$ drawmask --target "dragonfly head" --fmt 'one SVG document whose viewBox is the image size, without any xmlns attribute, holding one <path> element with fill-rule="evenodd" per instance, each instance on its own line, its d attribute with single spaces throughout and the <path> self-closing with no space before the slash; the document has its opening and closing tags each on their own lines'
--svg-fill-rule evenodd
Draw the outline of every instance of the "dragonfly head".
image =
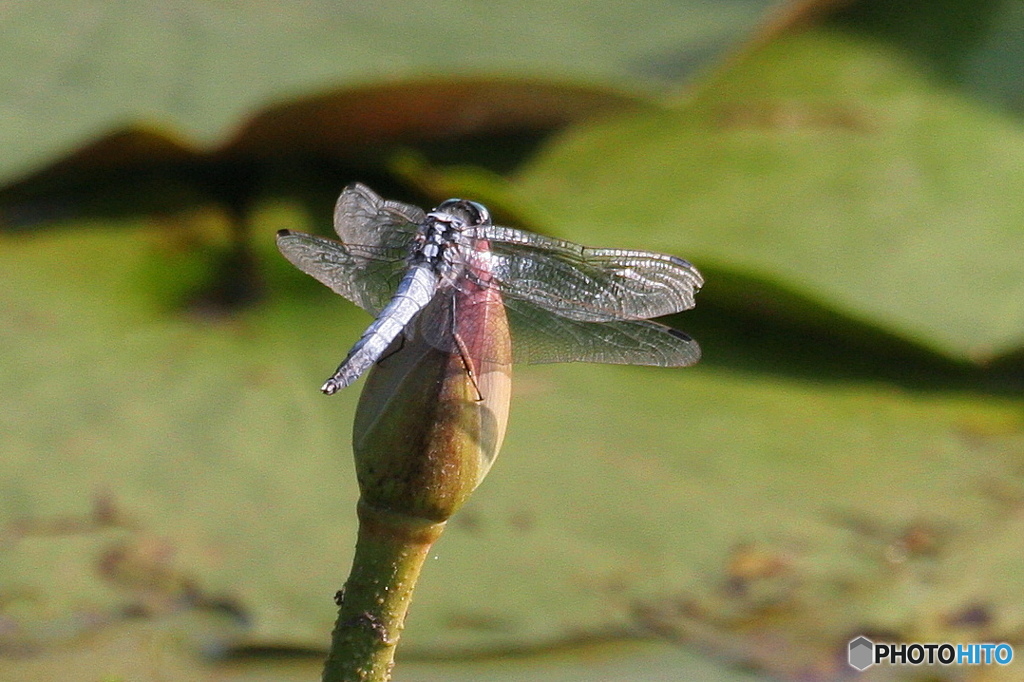
<svg viewBox="0 0 1024 682">
<path fill-rule="evenodd" d="M 460 199 L 447 199 L 430 212 L 429 216 L 441 221 L 457 224 L 463 227 L 489 224 L 491 220 L 489 212 L 482 204 L 473 201 Z"/>
</svg>

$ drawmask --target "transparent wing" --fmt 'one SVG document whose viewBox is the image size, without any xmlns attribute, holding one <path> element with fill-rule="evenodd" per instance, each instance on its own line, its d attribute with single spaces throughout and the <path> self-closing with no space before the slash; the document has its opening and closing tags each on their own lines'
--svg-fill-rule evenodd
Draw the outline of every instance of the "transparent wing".
<svg viewBox="0 0 1024 682">
<path fill-rule="evenodd" d="M 377 251 L 397 248 L 406 249 L 426 215 L 423 210 L 415 206 L 384 199 L 364 185 L 354 182 L 343 190 L 335 206 L 334 225 L 336 232 L 351 254 L 374 258 Z"/>
<path fill-rule="evenodd" d="M 613 249 L 594 249 L 528 232 L 499 226 L 483 225 L 468 231 L 471 238 L 489 242 L 486 268 L 489 272 L 489 285 L 498 287 L 508 303 L 512 298 L 526 301 L 568 319 L 583 322 L 608 322 L 618 320 L 639 320 L 678 312 L 694 307 L 694 295 L 704 283 L 701 275 L 689 262 L 675 257 L 651 252 Z"/>
<path fill-rule="evenodd" d="M 453 287 L 444 287 L 437 292 L 429 305 L 424 308 L 415 322 L 416 331 L 431 345 L 448 353 L 466 353 L 475 362 L 485 361 L 504 364 L 513 360 L 509 356 L 509 335 L 502 332 L 504 325 L 496 322 L 495 318 L 504 318 L 506 314 L 500 296 L 486 295 L 464 296 Z M 459 341 L 454 337 L 458 333 Z"/>
<path fill-rule="evenodd" d="M 587 322 L 570 319 L 523 300 L 504 298 L 504 307 L 511 333 L 513 362 L 521 363 L 587 362 L 674 367 L 688 366 L 697 363 L 701 354 L 699 344 L 686 334 L 663 324 L 647 320 L 620 320 L 608 322 Z M 446 352 L 459 352 L 459 345 L 454 339 L 452 329 L 459 328 L 465 336 L 464 344 L 475 335 L 476 321 L 486 315 L 488 302 L 463 304 L 457 309 L 455 292 L 451 288 L 439 292 L 417 321 L 420 332 L 430 344 Z M 476 338 L 472 346 L 474 353 L 480 353 L 485 360 L 502 362 L 502 340 Z"/>
<path fill-rule="evenodd" d="M 369 246 L 364 244 L 355 249 L 336 241 L 300 232 L 281 230 L 277 236 L 277 245 L 282 254 L 296 267 L 375 316 L 385 307 L 392 297 L 406 269 L 405 249 L 397 246 Z"/>
<path fill-rule="evenodd" d="M 524 300 L 506 298 L 504 302 L 511 332 L 514 361 L 528 363 L 581 362 L 678 367 L 693 365 L 700 359 L 701 352 L 698 343 L 682 331 L 648 320 L 620 320 L 605 322 L 587 322 L 562 316 Z"/>
</svg>

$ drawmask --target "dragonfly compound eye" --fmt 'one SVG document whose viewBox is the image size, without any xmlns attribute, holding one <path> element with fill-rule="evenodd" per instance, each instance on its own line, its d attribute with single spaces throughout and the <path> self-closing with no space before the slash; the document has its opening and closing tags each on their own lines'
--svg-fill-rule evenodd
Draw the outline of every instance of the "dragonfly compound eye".
<svg viewBox="0 0 1024 682">
<path fill-rule="evenodd" d="M 491 220 L 488 209 L 481 204 L 473 201 L 465 201 L 467 212 L 471 214 L 472 218 L 471 223 L 477 225 L 490 224 Z"/>
<path fill-rule="evenodd" d="M 431 213 L 437 216 L 445 216 L 457 219 L 467 225 L 480 225 L 489 224 L 491 219 L 489 212 L 482 204 L 472 201 L 460 199 L 449 199 L 438 205 Z"/>
</svg>

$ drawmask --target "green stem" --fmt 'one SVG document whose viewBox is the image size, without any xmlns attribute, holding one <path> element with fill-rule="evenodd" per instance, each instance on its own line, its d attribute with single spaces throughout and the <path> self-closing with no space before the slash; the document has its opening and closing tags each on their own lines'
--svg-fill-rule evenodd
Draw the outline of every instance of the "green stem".
<svg viewBox="0 0 1024 682">
<path fill-rule="evenodd" d="M 360 500 L 358 507 L 359 529 L 352 569 L 343 591 L 338 616 L 322 678 L 323 682 L 388 682 L 393 665 L 394 653 L 403 628 L 406 614 L 419 573 L 430 549 L 443 530 L 445 524 L 417 519 L 372 508 Z"/>
</svg>

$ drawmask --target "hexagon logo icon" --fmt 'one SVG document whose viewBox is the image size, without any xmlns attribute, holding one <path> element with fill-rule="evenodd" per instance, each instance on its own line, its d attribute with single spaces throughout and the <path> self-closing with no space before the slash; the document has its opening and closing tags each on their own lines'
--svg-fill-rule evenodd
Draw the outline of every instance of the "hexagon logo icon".
<svg viewBox="0 0 1024 682">
<path fill-rule="evenodd" d="M 848 655 L 848 661 L 850 666 L 860 671 L 862 671 L 873 665 L 873 653 L 874 643 L 863 636 L 861 636 L 849 642 Z"/>
</svg>

